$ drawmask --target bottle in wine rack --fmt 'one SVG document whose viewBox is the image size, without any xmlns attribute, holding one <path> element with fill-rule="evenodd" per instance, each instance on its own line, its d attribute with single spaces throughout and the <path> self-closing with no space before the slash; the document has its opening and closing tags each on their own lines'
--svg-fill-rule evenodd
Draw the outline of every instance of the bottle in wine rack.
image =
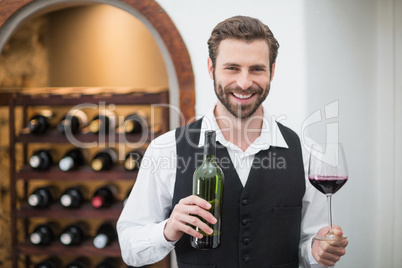
<svg viewBox="0 0 402 268">
<path fill-rule="evenodd" d="M 198 196 L 209 202 L 212 205 L 209 211 L 217 220 L 216 224 L 209 224 L 203 218 L 198 217 L 204 222 L 213 230 L 213 234 L 207 234 L 197 227 L 193 228 L 199 232 L 204 236 L 202 238 L 192 237 L 190 239 L 192 247 L 200 249 L 210 249 L 219 247 L 220 243 L 221 227 L 221 219 L 223 195 L 223 191 L 224 177 L 221 168 L 217 165 L 215 160 L 216 144 L 216 135 L 215 131 L 206 131 L 205 136 L 204 155 L 203 162 L 195 171 L 193 177 L 193 194 Z"/>
<path fill-rule="evenodd" d="M 26 127 L 29 132 L 29 133 L 36 134 L 43 134 L 48 130 L 51 125 L 54 118 L 54 114 L 52 111 L 48 110 L 44 110 L 42 111 L 37 113 L 30 117 L 27 123 Z"/>
<path fill-rule="evenodd" d="M 103 260 L 96 265 L 96 268 L 117 268 L 122 267 L 122 263 L 121 259 L 108 257 Z"/>
<path fill-rule="evenodd" d="M 91 201 L 93 207 L 96 208 L 103 208 L 110 207 L 116 200 L 115 196 L 117 195 L 118 190 L 116 186 L 112 184 L 108 184 L 103 186 L 102 186 L 97 189 L 95 191 Z"/>
<path fill-rule="evenodd" d="M 67 152 L 59 162 L 59 168 L 63 171 L 67 171 L 77 169 L 81 166 L 85 164 L 85 158 L 83 150 L 79 148 L 73 148 Z"/>
<path fill-rule="evenodd" d="M 123 162 L 123 166 L 125 170 L 130 171 L 134 171 L 139 169 L 140 163 L 143 156 L 140 152 L 136 151 L 130 151 L 126 156 L 124 161 Z"/>
<path fill-rule="evenodd" d="M 79 257 L 75 259 L 74 260 L 67 264 L 66 268 L 87 268 L 91 267 L 91 262 L 89 258 L 85 257 Z"/>
<path fill-rule="evenodd" d="M 110 148 L 106 148 L 108 149 L 102 150 L 100 152 L 96 153 L 91 162 L 91 168 L 95 171 L 99 171 L 110 170 L 117 161 L 117 153 L 114 149 Z"/>
<path fill-rule="evenodd" d="M 93 117 L 89 124 L 89 131 L 94 134 L 100 134 L 102 135 L 107 134 L 111 132 L 116 129 L 116 127 L 117 117 L 115 113 L 108 110 L 105 110 Z"/>
<path fill-rule="evenodd" d="M 88 117 L 85 112 L 81 111 L 83 110 L 74 109 L 68 112 L 59 122 L 57 126 L 58 131 L 61 133 L 69 134 L 69 133 L 73 134 L 77 133 L 81 130 L 88 125 Z"/>
<path fill-rule="evenodd" d="M 55 256 L 54 256 L 47 258 L 41 261 L 34 266 L 34 268 L 58 268 L 62 267 L 62 263 L 61 259 Z"/>
<path fill-rule="evenodd" d="M 38 187 L 35 189 L 33 191 L 28 197 L 28 203 L 31 207 L 40 208 L 47 208 L 57 199 L 58 193 L 58 189 L 56 186 L 52 185 L 47 185 L 49 186 Z"/>
<path fill-rule="evenodd" d="M 127 134 L 138 134 L 144 132 L 142 131 L 148 128 L 147 118 L 145 114 L 140 112 L 137 113 L 134 113 L 127 116 L 124 120 L 123 124 L 124 132 Z"/>
<path fill-rule="evenodd" d="M 113 224 L 109 222 L 105 222 L 99 227 L 93 240 L 93 244 L 96 248 L 100 249 L 104 248 L 109 245 L 116 239 L 117 235 L 116 230 Z"/>
<path fill-rule="evenodd" d="M 85 194 L 83 194 L 87 192 L 87 188 L 81 185 L 76 185 L 74 186 L 68 187 L 62 194 L 60 198 L 60 202 L 62 206 L 66 208 L 70 208 L 74 209 L 75 208 L 79 208 L 85 201 Z"/>
<path fill-rule="evenodd" d="M 65 228 L 60 236 L 60 241 L 63 245 L 68 246 L 73 246 L 80 245 L 87 236 L 89 228 L 87 223 L 85 222 L 81 222 L 81 221 L 69 225 Z"/>
<path fill-rule="evenodd" d="M 48 170 L 52 165 L 53 163 L 53 153 L 51 150 L 45 149 L 41 149 L 36 151 L 34 151 L 29 160 L 29 165 L 30 165 L 32 169 L 42 171 Z"/>
<path fill-rule="evenodd" d="M 60 227 L 58 223 L 54 222 L 48 222 L 46 223 L 37 225 L 34 229 L 30 236 L 30 240 L 32 244 L 36 245 L 45 246 L 50 244 L 56 237 L 59 233 Z"/>
</svg>

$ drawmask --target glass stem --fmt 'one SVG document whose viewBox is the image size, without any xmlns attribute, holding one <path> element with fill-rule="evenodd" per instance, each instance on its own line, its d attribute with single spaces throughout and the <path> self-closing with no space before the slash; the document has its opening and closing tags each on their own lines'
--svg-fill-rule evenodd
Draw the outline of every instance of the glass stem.
<svg viewBox="0 0 402 268">
<path fill-rule="evenodd" d="M 332 207 L 331 203 L 332 199 L 332 194 L 328 194 L 330 195 L 327 195 L 328 212 L 328 217 L 330 229 L 328 233 L 332 234 L 333 233 L 332 229 L 333 231 L 332 218 Z"/>
</svg>

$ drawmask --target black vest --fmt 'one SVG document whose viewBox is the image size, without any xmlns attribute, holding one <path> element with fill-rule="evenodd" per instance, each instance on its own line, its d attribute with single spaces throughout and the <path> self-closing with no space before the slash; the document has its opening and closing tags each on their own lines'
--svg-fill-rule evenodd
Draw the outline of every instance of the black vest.
<svg viewBox="0 0 402 268">
<path fill-rule="evenodd" d="M 177 259 L 180 268 L 212 267 L 223 268 L 249 267 L 253 268 L 268 267 L 297 268 L 300 235 L 302 200 L 305 190 L 304 170 L 300 142 L 298 137 L 294 132 L 278 123 L 281 132 L 289 147 L 289 149 L 271 146 L 268 150 L 262 150 L 255 155 L 254 161 L 245 188 L 242 184 L 225 147 L 218 142 L 216 154 L 217 161 L 223 170 L 225 178 L 224 185 L 221 246 L 217 249 L 211 250 L 198 250 L 191 247 L 189 239 L 189 235 L 185 234 L 176 244 Z M 186 126 L 176 129 L 177 155 L 177 172 L 172 207 L 176 205 L 181 199 L 192 194 L 192 179 L 194 170 L 202 161 L 203 148 L 198 146 L 202 118 Z"/>
</svg>

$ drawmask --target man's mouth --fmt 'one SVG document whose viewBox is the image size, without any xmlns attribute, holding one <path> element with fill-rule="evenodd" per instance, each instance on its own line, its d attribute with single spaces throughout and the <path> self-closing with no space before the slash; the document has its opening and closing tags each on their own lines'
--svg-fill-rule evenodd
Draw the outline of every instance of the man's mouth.
<svg viewBox="0 0 402 268">
<path fill-rule="evenodd" d="M 237 98 L 242 99 L 246 99 L 250 98 L 253 94 L 252 93 L 250 94 L 244 94 L 234 93 L 235 92 L 231 93 Z"/>
</svg>

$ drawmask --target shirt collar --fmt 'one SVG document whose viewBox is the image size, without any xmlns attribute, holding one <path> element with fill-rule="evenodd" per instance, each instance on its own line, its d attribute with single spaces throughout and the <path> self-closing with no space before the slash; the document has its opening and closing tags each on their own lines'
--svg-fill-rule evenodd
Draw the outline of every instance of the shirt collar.
<svg viewBox="0 0 402 268">
<path fill-rule="evenodd" d="M 263 124 L 260 135 L 247 150 L 246 152 L 252 153 L 256 153 L 261 150 L 265 150 L 272 146 L 285 148 L 289 148 L 280 130 L 276 121 L 272 120 L 272 116 L 264 109 L 263 114 Z M 215 105 L 213 108 L 209 110 L 207 114 L 203 117 L 202 122 L 199 141 L 198 147 L 202 147 L 204 144 L 205 135 L 205 131 L 210 130 L 216 131 L 216 140 L 226 147 L 239 148 L 233 144 L 228 141 L 226 141 L 217 123 L 214 114 Z"/>
</svg>

